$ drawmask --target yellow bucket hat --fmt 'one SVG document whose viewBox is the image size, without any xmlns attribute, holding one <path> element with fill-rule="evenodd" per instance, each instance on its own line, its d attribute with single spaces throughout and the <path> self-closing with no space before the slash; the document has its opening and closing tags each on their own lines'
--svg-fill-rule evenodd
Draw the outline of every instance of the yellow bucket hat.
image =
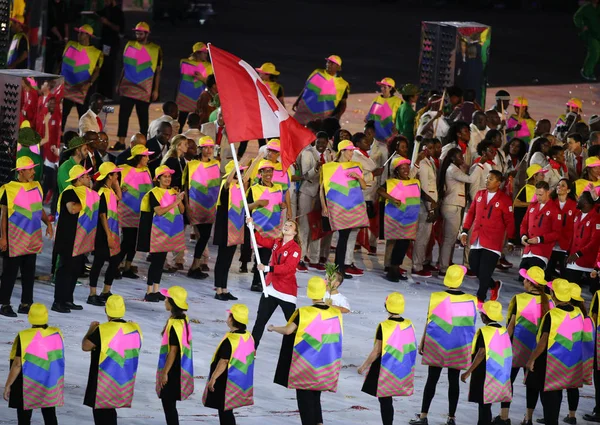
<svg viewBox="0 0 600 425">
<path fill-rule="evenodd" d="M 187 291 L 183 287 L 179 286 L 173 286 L 167 289 L 166 288 L 160 289 L 160 293 L 164 296 L 172 299 L 176 306 L 183 310 L 188 310 L 187 295 Z"/>
<path fill-rule="evenodd" d="M 16 167 L 11 171 L 16 171 L 30 169 L 35 167 L 36 165 L 32 159 L 28 157 L 19 157 L 16 162 Z"/>
<path fill-rule="evenodd" d="M 94 36 L 94 32 L 93 28 L 89 25 L 85 24 L 80 27 L 75 29 L 76 32 L 84 33 L 92 37 Z"/>
<path fill-rule="evenodd" d="M 204 52 L 208 51 L 207 45 L 205 43 L 201 42 L 198 42 L 194 44 L 192 50 L 193 53 L 200 52 Z"/>
<path fill-rule="evenodd" d="M 572 284 L 566 280 L 558 278 L 560 279 L 555 279 L 552 283 L 552 288 L 554 295 L 556 299 L 563 302 L 567 302 L 571 300 Z"/>
<path fill-rule="evenodd" d="M 385 306 L 387 311 L 392 314 L 397 314 L 399 315 L 404 313 L 405 307 L 405 301 L 403 295 L 397 292 L 393 292 L 388 295 L 385 302 Z"/>
<path fill-rule="evenodd" d="M 272 150 L 278 152 L 282 151 L 281 150 L 281 146 L 280 139 L 270 139 L 266 146 L 268 150 Z"/>
<path fill-rule="evenodd" d="M 582 111 L 582 102 L 580 99 L 576 98 L 572 98 L 567 101 L 566 106 L 568 106 L 572 108 L 576 108 L 580 110 L 581 113 Z"/>
<path fill-rule="evenodd" d="M 111 295 L 107 300 L 105 306 L 105 310 L 108 317 L 117 319 L 121 318 L 125 316 L 126 309 L 124 299 L 119 295 Z"/>
<path fill-rule="evenodd" d="M 408 159 L 401 156 L 398 156 L 392 160 L 392 164 L 391 165 L 392 169 L 395 169 L 401 165 L 405 164 L 409 164 L 410 166 L 411 161 Z"/>
<path fill-rule="evenodd" d="M 10 20 L 11 21 L 18 23 L 22 25 L 24 25 L 25 20 L 23 16 L 21 15 L 18 15 L 11 17 Z"/>
<path fill-rule="evenodd" d="M 581 287 L 577 284 L 573 283 L 571 283 L 572 287 L 571 288 L 571 299 L 574 300 L 578 301 L 583 302 L 584 300 L 581 295 L 582 291 Z"/>
<path fill-rule="evenodd" d="M 342 60 L 340 56 L 336 55 L 330 55 L 330 56 L 326 58 L 326 60 L 336 64 L 341 68 L 342 64 Z"/>
<path fill-rule="evenodd" d="M 540 173 L 544 174 L 548 172 L 548 170 L 544 169 L 538 164 L 534 164 L 530 166 L 529 166 L 526 171 L 528 179 L 534 176 L 535 174 Z"/>
<path fill-rule="evenodd" d="M 215 143 L 213 139 L 209 136 L 204 136 L 200 138 L 198 142 L 198 147 L 213 146 L 215 146 Z"/>
<path fill-rule="evenodd" d="M 105 179 L 109 174 L 122 171 L 122 168 L 117 167 L 113 162 L 104 162 L 99 168 L 98 172 L 96 176 L 96 181 Z"/>
<path fill-rule="evenodd" d="M 326 283 L 324 279 L 316 276 L 309 279 L 307 289 L 307 297 L 312 300 L 323 299 L 326 293 Z"/>
<path fill-rule="evenodd" d="M 274 169 L 275 168 L 275 164 L 272 162 L 268 160 L 261 160 L 261 161 L 259 164 L 258 169 L 259 171 L 266 168 L 270 168 Z"/>
<path fill-rule="evenodd" d="M 548 283 L 545 279 L 545 273 L 539 266 L 534 266 L 528 269 L 520 269 L 519 272 L 520 276 L 529 281 L 536 284 L 541 285 L 547 285 Z"/>
<path fill-rule="evenodd" d="M 586 159 L 585 164 L 586 167 L 600 167 L 600 158 L 596 156 L 593 156 Z"/>
<path fill-rule="evenodd" d="M 142 21 L 142 22 L 137 23 L 135 27 L 133 29 L 134 31 L 145 32 L 150 33 L 150 27 L 148 23 Z"/>
<path fill-rule="evenodd" d="M 231 173 L 235 168 L 235 164 L 233 160 L 231 160 L 226 164 L 225 169 L 225 174 L 227 175 Z M 249 167 L 245 166 L 240 166 L 240 171 L 244 170 Z"/>
<path fill-rule="evenodd" d="M 454 289 L 460 287 L 462 283 L 467 270 L 466 266 L 458 265 L 454 264 L 449 267 L 446 272 L 446 276 L 444 278 L 444 285 L 450 288 Z"/>
<path fill-rule="evenodd" d="M 175 171 L 171 169 L 166 165 L 160 165 L 155 171 L 155 175 L 154 180 L 158 180 L 159 177 L 164 174 L 169 174 L 171 175 L 175 173 Z"/>
<path fill-rule="evenodd" d="M 273 63 L 267 62 L 268 63 L 263 63 L 260 68 L 255 68 L 256 71 L 262 73 L 272 75 L 276 75 L 274 76 L 280 75 L 280 72 L 278 71 Z"/>
<path fill-rule="evenodd" d="M 376 84 L 380 86 L 389 86 L 387 87 L 395 88 L 395 80 L 389 77 L 384 77 L 380 82 L 379 80 Z"/>
<path fill-rule="evenodd" d="M 42 326 L 48 324 L 48 312 L 46 306 L 43 304 L 37 303 L 33 303 L 30 308 L 28 315 L 28 320 L 31 325 L 38 326 Z"/>
<path fill-rule="evenodd" d="M 249 310 L 247 306 L 243 304 L 233 304 L 227 312 L 231 314 L 236 321 L 242 324 L 247 325 L 249 322 Z"/>
<path fill-rule="evenodd" d="M 146 146 L 142 145 L 137 145 L 131 148 L 131 154 L 129 158 L 128 156 L 128 160 L 131 160 L 135 158 L 135 156 L 141 155 L 145 156 L 149 156 L 153 154 L 155 152 L 147 150 Z"/>
<path fill-rule="evenodd" d="M 513 106 L 520 107 L 528 107 L 528 101 L 526 98 L 522 97 L 516 97 L 513 102 Z"/>
<path fill-rule="evenodd" d="M 79 165 L 74 165 L 69 172 L 69 177 L 70 178 L 65 181 L 68 182 L 76 180 L 80 177 L 88 173 L 93 169 L 91 168 L 90 168 L 86 170 L 83 166 Z"/>
<path fill-rule="evenodd" d="M 347 140 L 342 140 L 338 145 L 338 152 L 344 150 L 353 150 L 357 149 L 351 141 Z"/>
<path fill-rule="evenodd" d="M 482 305 L 481 310 L 487 317 L 493 321 L 498 322 L 502 321 L 504 318 L 502 314 L 502 305 L 497 301 L 487 301 Z"/>
</svg>

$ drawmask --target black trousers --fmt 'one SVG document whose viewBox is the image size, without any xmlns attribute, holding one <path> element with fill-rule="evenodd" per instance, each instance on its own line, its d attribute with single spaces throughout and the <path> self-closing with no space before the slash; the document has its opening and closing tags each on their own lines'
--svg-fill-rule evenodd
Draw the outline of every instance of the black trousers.
<svg viewBox="0 0 600 425">
<path fill-rule="evenodd" d="M 188 115 L 189 117 L 190 112 L 179 111 L 178 119 L 179 125 L 180 123 L 179 134 L 181 134 L 185 125 L 187 121 Z"/>
<path fill-rule="evenodd" d="M 600 371 L 597 370 L 597 365 L 595 360 L 594 359 L 593 379 L 595 395 L 595 400 L 596 404 L 594 410 L 596 412 L 600 413 Z"/>
<path fill-rule="evenodd" d="M 63 132 L 65 127 L 68 117 L 73 107 L 75 107 L 78 113 L 79 119 L 86 112 L 88 108 L 87 103 L 87 96 L 83 104 L 78 104 L 66 98 L 63 98 L 62 126 Z M 88 93 L 92 91 L 91 87 Z"/>
<path fill-rule="evenodd" d="M 58 425 L 55 407 L 49 408 L 42 408 L 41 411 L 44 421 L 44 425 Z M 18 408 L 17 411 L 18 425 L 30 425 L 33 412 L 33 410 L 25 410 Z"/>
<path fill-rule="evenodd" d="M 383 425 L 393 425 L 394 416 L 393 397 L 380 397 L 378 398 L 380 405 L 380 411 Z"/>
<path fill-rule="evenodd" d="M 122 230 L 123 239 L 122 237 L 120 256 L 120 263 L 124 258 L 129 262 L 133 261 L 136 253 L 137 242 L 138 228 L 123 227 Z"/>
<path fill-rule="evenodd" d="M 545 271 L 545 279 L 548 280 L 553 280 L 553 279 L 564 275 L 566 263 L 567 253 L 562 251 L 552 251 L 552 253 Z M 557 274 L 556 270 L 559 270 Z"/>
<path fill-rule="evenodd" d="M 492 421 L 492 416 L 491 403 L 487 404 L 479 403 L 478 408 L 478 420 L 477 425 L 491 425 Z"/>
<path fill-rule="evenodd" d="M 540 394 L 543 407 L 543 411 L 544 415 L 545 425 L 559 425 L 560 408 L 561 406 L 563 394 L 562 395 L 562 390 L 557 390 L 555 391 L 542 391 Z"/>
<path fill-rule="evenodd" d="M 126 137 L 128 131 L 129 119 L 133 110 L 134 106 L 138 117 L 139 125 L 139 132 L 146 136 L 148 131 L 149 121 L 149 107 L 150 103 L 130 98 L 125 96 L 121 96 L 120 101 L 119 119 L 117 137 Z"/>
<path fill-rule="evenodd" d="M 547 268 L 545 262 L 539 258 L 535 257 L 525 257 L 527 258 L 522 258 L 521 263 L 520 261 L 519 269 L 524 268 L 524 269 L 528 269 L 534 266 L 537 266 L 543 269 Z M 524 279 L 520 278 L 520 282 Z"/>
<path fill-rule="evenodd" d="M 148 270 L 147 284 L 150 285 L 156 284 L 160 284 L 164 267 L 165 262 L 167 257 L 168 252 L 162 252 L 158 253 L 150 253 L 150 266 Z"/>
<path fill-rule="evenodd" d="M 302 425 L 315 425 L 323 423 L 322 413 L 320 400 L 321 396 L 321 391 L 302 390 L 298 389 L 296 391 L 297 402 Z"/>
<path fill-rule="evenodd" d="M 116 409 L 93 409 L 93 413 L 94 421 L 95 425 L 117 425 L 117 414 Z"/>
<path fill-rule="evenodd" d="M 520 368 L 511 368 L 511 394 L 513 394 L 513 389 L 514 391 L 513 385 L 515 380 L 518 375 Z M 511 402 L 501 402 L 501 408 L 510 408 Z M 530 391 L 534 391 L 529 387 L 526 387 L 526 392 L 529 394 Z M 533 407 L 534 409 L 537 402 L 537 396 L 538 392 L 534 393 L 536 394 L 535 403 Z M 527 408 L 529 408 L 529 404 L 528 403 Z M 525 374 L 525 369 L 524 372 Z"/>
<path fill-rule="evenodd" d="M 219 417 L 220 425 L 236 425 L 236 422 L 233 410 L 227 410 L 227 411 L 219 409 L 218 412 Z"/>
<path fill-rule="evenodd" d="M 43 183 L 42 188 L 45 197 L 51 190 L 52 192 L 51 205 L 50 210 L 52 215 L 56 215 L 57 207 L 58 196 L 59 196 L 57 185 L 57 169 L 52 167 L 44 166 L 43 169 Z"/>
<path fill-rule="evenodd" d="M 263 293 L 260 299 L 255 323 L 252 331 L 252 335 L 255 343 L 255 347 L 258 348 L 261 339 L 263 335 L 266 324 L 271 317 L 278 306 L 282 308 L 286 322 L 290 319 L 296 308 L 296 305 L 290 302 L 281 300 L 273 296 L 265 297 Z"/>
<path fill-rule="evenodd" d="M 118 63 L 117 57 L 120 50 L 119 42 L 115 46 L 111 46 L 111 50 L 109 55 L 104 55 L 104 61 L 99 73 L 98 84 L 98 92 L 109 99 L 114 99 L 115 79 L 115 68 Z"/>
<path fill-rule="evenodd" d="M 427 380 L 425 385 L 421 413 L 428 413 L 432 401 L 435 395 L 436 387 L 442 371 L 442 367 L 429 366 Z M 448 368 L 448 376 L 449 386 L 448 390 L 449 412 L 449 417 L 454 417 L 458 403 L 460 392 L 459 382 L 460 370 Z"/>
<path fill-rule="evenodd" d="M 68 255 L 58 254 L 58 255 L 55 279 L 54 302 L 60 303 L 73 302 L 73 295 L 76 284 L 84 263 L 85 255 L 80 255 L 73 257 Z"/>
<path fill-rule="evenodd" d="M 237 246 L 218 245 L 218 251 L 214 271 L 215 287 L 224 289 L 227 288 L 228 276 L 229 272 L 235 253 Z"/>
<path fill-rule="evenodd" d="M 591 285 L 593 280 L 589 276 L 589 272 L 582 271 L 578 270 L 574 270 L 569 268 L 565 268 L 564 272 L 563 277 L 570 282 L 574 282 L 581 286 Z"/>
<path fill-rule="evenodd" d="M 21 295 L 21 304 L 31 305 L 33 302 L 33 291 L 36 267 L 37 254 L 30 254 L 14 257 L 4 256 L 3 261 L 3 271 L 0 283 L 0 305 L 10 305 L 12 294 L 19 270 L 21 271 L 22 292 Z"/>
<path fill-rule="evenodd" d="M 210 238 L 211 233 L 213 224 L 211 223 L 206 223 L 204 224 L 200 224 L 196 225 L 196 230 L 197 228 L 199 234 L 199 238 L 196 243 L 194 254 L 194 259 L 201 259 L 203 253 L 207 245 Z"/>
<path fill-rule="evenodd" d="M 578 408 L 579 402 L 579 396 L 580 396 L 578 388 L 571 388 L 567 389 L 567 396 L 569 412 L 570 411 L 576 412 Z"/>
<path fill-rule="evenodd" d="M 244 243 L 240 247 L 240 255 L 239 260 L 241 263 L 245 263 L 250 262 L 252 258 L 252 254 L 251 239 L 248 227 L 244 225 Z M 238 157 L 242 157 L 239 154 L 238 152 Z"/>
<path fill-rule="evenodd" d="M 338 239 L 335 252 L 335 258 L 334 263 L 338 266 L 338 270 L 342 273 L 344 273 L 345 267 L 345 259 L 347 247 L 348 240 L 352 229 L 344 229 L 338 231 Z"/>
<path fill-rule="evenodd" d="M 105 277 L 104 282 L 105 285 L 111 286 L 113 282 L 119 266 L 121 258 L 119 253 L 115 255 L 109 257 L 102 254 L 97 251 L 95 251 L 93 263 L 90 271 L 89 284 L 90 287 L 97 287 L 97 283 L 103 266 L 108 260 L 108 267 L 105 273 Z"/>
<path fill-rule="evenodd" d="M 391 259 L 391 266 L 398 266 L 402 264 L 411 242 L 411 240 L 407 239 L 400 240 L 396 240 L 394 246 L 392 250 Z"/>
<path fill-rule="evenodd" d="M 177 401 L 176 400 L 161 398 L 163 409 L 165 414 L 166 424 L 169 425 L 179 425 L 179 421 L 178 412 L 176 406 Z"/>
<path fill-rule="evenodd" d="M 259 263 L 266 265 L 268 265 L 272 254 L 272 250 L 268 248 L 258 248 L 260 259 L 255 259 L 255 265 Z M 261 282 L 260 275 L 258 270 L 256 270 L 253 275 L 252 286 L 261 286 Z"/>
<path fill-rule="evenodd" d="M 471 271 L 477 275 L 479 283 L 479 288 L 477 292 L 477 298 L 482 301 L 486 300 L 488 289 L 494 287 L 495 283 L 492 277 L 496 265 L 500 255 L 486 249 L 471 249 L 469 255 L 469 264 Z"/>
</svg>

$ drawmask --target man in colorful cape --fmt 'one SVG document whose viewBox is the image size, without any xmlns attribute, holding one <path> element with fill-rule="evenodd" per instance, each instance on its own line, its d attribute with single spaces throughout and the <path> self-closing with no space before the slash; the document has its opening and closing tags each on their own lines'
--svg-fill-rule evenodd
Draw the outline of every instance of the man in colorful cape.
<svg viewBox="0 0 600 425">
<path fill-rule="evenodd" d="M 178 119 L 180 126 L 182 130 L 189 114 L 196 111 L 197 103 L 201 95 L 205 91 L 208 76 L 213 74 L 212 64 L 208 60 L 208 49 L 205 43 L 201 42 L 197 42 L 193 46 L 191 55 L 187 58 L 180 60 L 180 79 L 176 99 L 175 101 L 179 109 L 179 115 Z"/>
<path fill-rule="evenodd" d="M 33 409 L 41 408 L 45 425 L 57 425 L 55 407 L 64 405 L 64 372 L 65 366 L 63 337 L 60 329 L 48 326 L 48 313 L 46 307 L 42 304 L 36 303 L 31 305 L 28 315 L 28 320 L 33 327 L 19 332 L 14 342 L 10 355 L 10 370 L 4 391 L 4 399 L 9 402 L 9 407 L 17 409 L 18 424 L 30 424 Z"/>
<path fill-rule="evenodd" d="M 106 323 L 91 322 L 89 329 L 82 341 L 82 351 L 91 352 L 91 359 L 87 387 L 83 404 L 92 408 L 95 425 L 117 425 L 117 408 L 130 408 L 132 402 L 140 352 L 143 336 L 140 328 L 137 323 L 123 320 L 126 310 L 124 299 L 119 295 L 111 295 L 106 301 L 105 312 L 108 319 Z"/>
<path fill-rule="evenodd" d="M 0 286 L 0 314 L 9 317 L 17 317 L 9 303 L 19 270 L 21 274 L 22 292 L 18 313 L 27 314 L 33 301 L 33 292 L 37 254 L 41 253 L 43 246 L 41 226 L 42 220 L 47 227 L 46 234 L 51 240 L 53 236 L 53 228 L 42 206 L 42 190 L 39 182 L 33 180 L 35 163 L 29 157 L 22 157 L 17 160 L 16 169 L 18 176 L 17 181 L 7 183 L 0 188 L 0 203 L 2 214 L 0 225 L 0 251 L 4 252 L 3 269 Z"/>
<path fill-rule="evenodd" d="M 94 85 L 98 77 L 104 60 L 104 56 L 100 50 L 90 44 L 91 38 L 94 37 L 94 29 L 89 25 L 84 25 L 74 30 L 78 33 L 78 41 L 69 41 L 66 46 L 63 55 L 61 74 L 64 78 L 64 95 L 63 104 L 62 127 L 64 129 L 68 117 L 73 107 L 77 108 L 79 119 L 86 112 L 87 108 L 89 88 Z"/>
<path fill-rule="evenodd" d="M 8 69 L 26 69 L 30 66 L 28 62 L 29 56 L 29 41 L 24 31 L 25 20 L 21 14 L 10 18 L 10 25 L 13 35 L 8 54 L 6 65 Z"/>
<path fill-rule="evenodd" d="M 159 94 L 160 80 L 163 58 L 161 46 L 148 41 L 151 27 L 145 22 L 139 22 L 134 28 L 136 40 L 127 42 L 123 56 L 124 66 L 116 92 L 120 95 L 120 103 L 118 132 L 119 144 L 125 146 L 124 144 L 132 111 L 135 106 L 139 122 L 139 132 L 147 135 L 149 122 L 149 108 L 150 102 L 157 101 Z"/>
</svg>

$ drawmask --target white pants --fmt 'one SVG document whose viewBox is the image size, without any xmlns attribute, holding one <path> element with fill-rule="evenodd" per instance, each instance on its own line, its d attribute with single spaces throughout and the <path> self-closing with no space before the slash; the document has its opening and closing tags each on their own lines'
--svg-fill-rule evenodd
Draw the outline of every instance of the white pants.
<svg viewBox="0 0 600 425">
<path fill-rule="evenodd" d="M 454 248 L 462 220 L 462 214 L 463 208 L 456 205 L 442 205 L 441 212 L 444 221 L 443 234 L 443 240 L 439 255 L 440 271 L 445 273 L 452 259 Z"/>
<path fill-rule="evenodd" d="M 360 229 L 353 229 L 350 233 L 348 240 L 346 253 L 344 265 L 350 265 L 354 263 L 354 251 L 358 234 L 358 233 Z"/>
<path fill-rule="evenodd" d="M 419 271 L 423 270 L 423 265 L 426 255 L 426 251 L 432 231 L 433 223 L 427 223 L 428 209 L 425 204 L 421 203 L 418 220 L 418 224 L 417 237 L 414 243 L 413 256 L 413 267 L 414 271 Z"/>
<path fill-rule="evenodd" d="M 306 256 L 308 257 L 310 263 L 318 263 L 319 259 L 319 240 L 311 241 L 311 229 L 307 214 L 313 211 L 316 203 L 317 203 L 315 198 L 301 192 L 300 191 L 298 199 L 298 217 L 299 235 L 302 245 L 302 260 Z"/>
</svg>

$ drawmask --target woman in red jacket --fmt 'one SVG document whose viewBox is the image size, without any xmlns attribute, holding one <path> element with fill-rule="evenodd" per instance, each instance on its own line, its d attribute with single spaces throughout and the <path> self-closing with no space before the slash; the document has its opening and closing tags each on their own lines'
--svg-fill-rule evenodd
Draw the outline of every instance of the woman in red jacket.
<svg viewBox="0 0 600 425">
<path fill-rule="evenodd" d="M 574 187 L 567 178 L 561 178 L 558 183 L 555 190 L 551 195 L 554 203 L 560 211 L 561 217 L 561 232 L 558 240 L 552 251 L 552 254 L 545 272 L 545 280 L 552 280 L 557 277 L 563 276 L 566 264 L 567 252 L 570 248 L 573 235 L 574 221 L 575 217 L 578 213 Z"/>
<path fill-rule="evenodd" d="M 281 307 L 286 319 L 288 321 L 296 309 L 297 290 L 296 269 L 301 257 L 301 245 L 298 233 L 298 226 L 296 222 L 289 220 L 284 223 L 282 230 L 282 238 L 271 238 L 263 237 L 259 232 L 255 232 L 257 244 L 272 251 L 269 265 L 258 264 L 257 269 L 265 272 L 266 290 L 260 298 L 257 315 L 252 334 L 257 349 L 266 325 L 277 307 Z M 251 223 L 253 218 L 247 217 L 247 223 Z"/>
</svg>

